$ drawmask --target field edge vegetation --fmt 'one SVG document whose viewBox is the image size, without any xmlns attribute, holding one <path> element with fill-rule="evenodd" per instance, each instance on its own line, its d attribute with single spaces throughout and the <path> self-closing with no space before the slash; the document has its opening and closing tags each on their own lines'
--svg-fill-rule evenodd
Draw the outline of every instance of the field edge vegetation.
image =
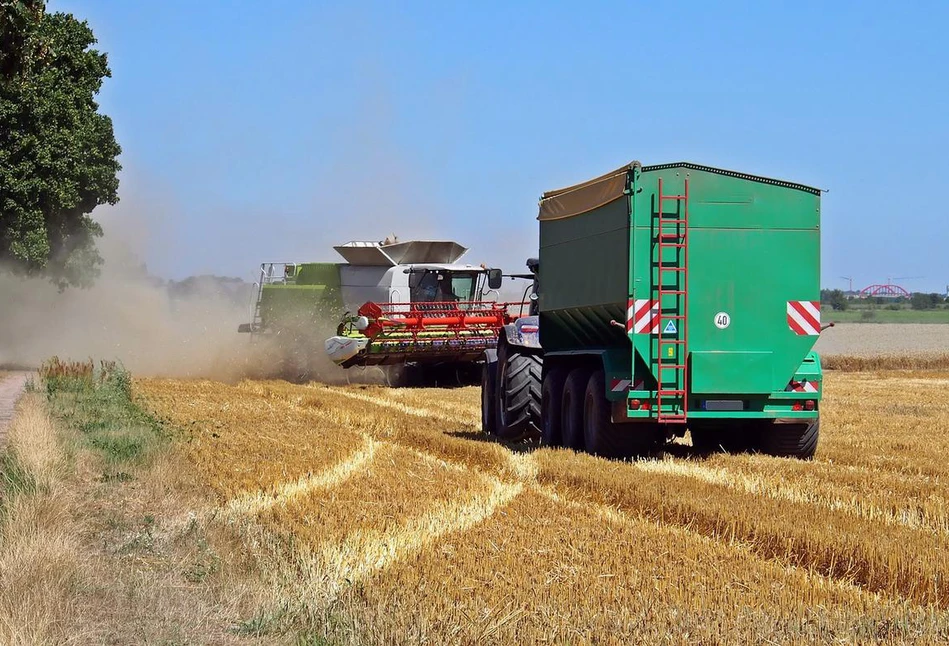
<svg viewBox="0 0 949 646">
<path fill-rule="evenodd" d="M 18 644 L 84 642 L 109 643 L 258 643 L 262 634 L 261 608 L 274 606 L 271 588 L 263 583 L 262 569 L 234 527 L 224 521 L 163 425 L 134 400 L 130 373 L 116 363 L 66 362 L 53 359 L 42 366 L 39 380 L 29 386 L 9 430 L 9 443 L 0 455 L 0 644 Z M 282 630 L 281 641 L 294 638 Z"/>
<path fill-rule="evenodd" d="M 821 366 L 826 369 L 844 372 L 901 371 L 944 371 L 949 370 L 949 352 L 940 352 L 936 353 L 860 355 L 838 354 L 821 355 Z"/>
</svg>

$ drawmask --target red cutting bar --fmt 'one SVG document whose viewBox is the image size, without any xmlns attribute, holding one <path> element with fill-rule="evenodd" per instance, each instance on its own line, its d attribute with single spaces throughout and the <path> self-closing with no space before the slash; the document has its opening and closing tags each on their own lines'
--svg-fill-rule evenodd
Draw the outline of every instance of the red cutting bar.
<svg viewBox="0 0 949 646">
<path fill-rule="evenodd" d="M 518 303 L 448 302 L 414 303 L 380 303 L 368 302 L 358 309 L 358 316 L 365 316 L 370 322 L 364 333 L 368 337 L 374 339 L 387 330 L 395 330 L 409 332 L 415 337 L 422 332 L 442 332 L 446 338 L 456 338 L 460 332 L 495 332 L 514 319 L 508 312 L 510 308 L 523 305 Z"/>
</svg>

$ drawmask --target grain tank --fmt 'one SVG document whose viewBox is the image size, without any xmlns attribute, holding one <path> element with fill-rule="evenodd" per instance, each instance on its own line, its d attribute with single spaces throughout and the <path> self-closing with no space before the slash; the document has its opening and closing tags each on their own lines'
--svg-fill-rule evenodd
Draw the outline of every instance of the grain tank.
<svg viewBox="0 0 949 646">
<path fill-rule="evenodd" d="M 627 455 L 648 449 L 664 439 L 690 431 L 694 445 L 709 449 L 753 448 L 779 455 L 811 458 L 817 446 L 822 378 L 819 357 L 811 350 L 821 330 L 819 305 L 820 191 L 804 185 L 683 162 L 648 166 L 635 162 L 587 182 L 545 193 L 539 203 L 540 245 L 537 279 L 537 316 L 512 324 L 484 372 L 483 416 L 486 427 L 510 436 L 537 430 L 543 442 L 606 455 Z M 526 381 L 518 367 L 528 361 L 533 366 Z"/>
</svg>

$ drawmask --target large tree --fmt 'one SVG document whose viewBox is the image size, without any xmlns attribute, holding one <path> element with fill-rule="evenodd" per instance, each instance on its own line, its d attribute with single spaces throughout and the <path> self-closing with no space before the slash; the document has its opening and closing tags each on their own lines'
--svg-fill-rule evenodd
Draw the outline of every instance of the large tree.
<svg viewBox="0 0 949 646">
<path fill-rule="evenodd" d="M 0 266 L 24 275 L 46 275 L 60 285 L 88 286 L 98 274 L 102 260 L 94 243 L 103 230 L 89 215 L 97 205 L 117 203 L 120 148 L 115 139 L 111 119 L 100 113 L 96 98 L 104 78 L 111 76 L 106 54 L 91 48 L 97 42 L 88 24 L 66 13 L 46 13 L 44 0 L 0 0 Z"/>
</svg>

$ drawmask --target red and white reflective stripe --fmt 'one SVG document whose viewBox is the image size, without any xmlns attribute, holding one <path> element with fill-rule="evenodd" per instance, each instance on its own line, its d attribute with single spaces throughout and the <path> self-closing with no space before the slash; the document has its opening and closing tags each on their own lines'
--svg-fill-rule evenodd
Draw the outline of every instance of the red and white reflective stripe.
<svg viewBox="0 0 949 646">
<path fill-rule="evenodd" d="M 819 389 L 819 382 L 815 381 L 798 381 L 792 380 L 788 385 L 786 389 L 787 392 L 817 393 Z"/>
<path fill-rule="evenodd" d="M 634 384 L 631 380 L 617 379 L 611 379 L 611 392 L 621 392 L 629 390 L 632 385 L 632 390 L 644 390 L 644 381 L 640 380 Z"/>
<path fill-rule="evenodd" d="M 789 301 L 787 304 L 787 321 L 790 329 L 798 335 L 819 335 L 821 330 L 820 317 L 820 303 L 816 301 Z"/>
<path fill-rule="evenodd" d="M 659 304 L 658 300 L 645 299 L 637 299 L 628 302 L 627 323 L 627 332 L 640 333 L 658 334 L 659 316 Z"/>
</svg>

